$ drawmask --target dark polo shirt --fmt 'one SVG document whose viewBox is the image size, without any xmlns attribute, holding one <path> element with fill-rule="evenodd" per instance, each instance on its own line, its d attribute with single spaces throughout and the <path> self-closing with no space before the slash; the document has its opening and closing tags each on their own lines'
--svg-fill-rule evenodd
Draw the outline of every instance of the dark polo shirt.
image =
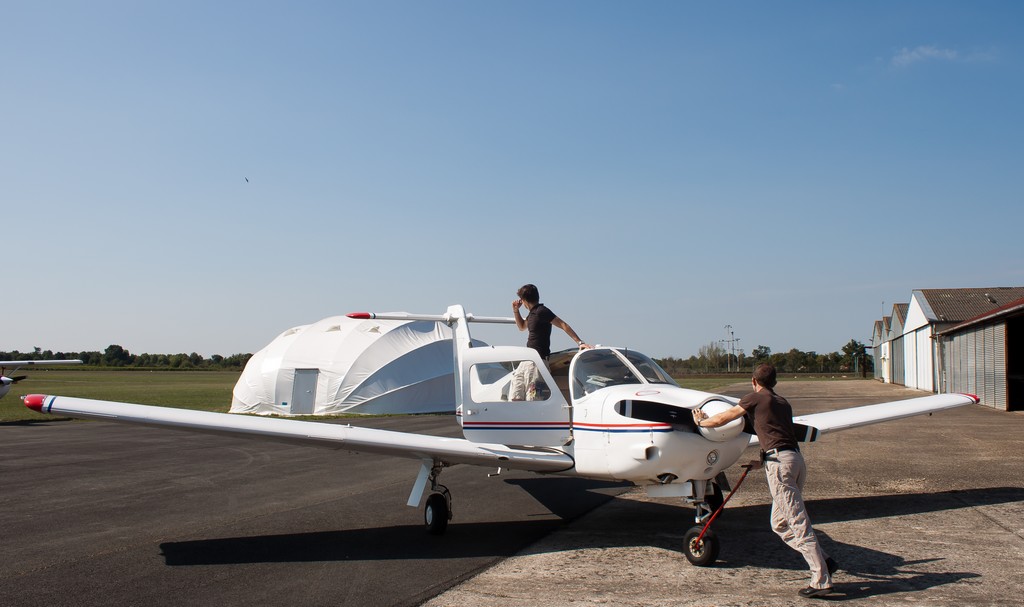
<svg viewBox="0 0 1024 607">
<path fill-rule="evenodd" d="M 527 346 L 532 348 L 538 351 L 542 359 L 546 359 L 550 354 L 550 347 L 552 327 L 551 321 L 556 318 L 555 314 L 542 303 L 539 303 L 531 309 L 526 319 L 526 323 L 528 330 L 528 335 Z"/>
<path fill-rule="evenodd" d="M 792 408 L 786 399 L 776 394 L 771 389 L 763 389 L 759 392 L 751 392 L 740 400 L 739 405 L 750 414 L 753 420 L 754 429 L 758 437 L 761 449 L 767 451 L 773 449 L 797 449 L 798 445 L 792 419 Z"/>
</svg>

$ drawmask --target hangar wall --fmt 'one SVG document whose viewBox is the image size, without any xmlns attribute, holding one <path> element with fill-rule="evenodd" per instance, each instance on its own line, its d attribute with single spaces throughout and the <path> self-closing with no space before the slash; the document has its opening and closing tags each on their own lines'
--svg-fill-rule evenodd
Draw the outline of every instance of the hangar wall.
<svg viewBox="0 0 1024 607">
<path fill-rule="evenodd" d="M 1007 405 L 1008 410 L 1024 410 L 1024 316 L 1007 320 L 1006 329 Z"/>
<path fill-rule="evenodd" d="M 875 374 L 882 381 L 931 392 L 964 392 L 978 395 L 982 405 L 1001 410 L 1024 410 L 1024 287 L 981 288 L 913 290 L 911 304 L 894 304 L 891 315 L 874 322 L 881 343 L 872 342 L 881 364 L 881 371 Z"/>
</svg>

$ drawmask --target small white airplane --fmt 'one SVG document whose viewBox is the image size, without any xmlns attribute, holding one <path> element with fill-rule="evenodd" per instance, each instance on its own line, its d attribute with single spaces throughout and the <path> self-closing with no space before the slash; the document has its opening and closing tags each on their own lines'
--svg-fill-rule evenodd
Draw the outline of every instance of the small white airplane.
<svg viewBox="0 0 1024 607">
<path fill-rule="evenodd" d="M 9 366 L 12 374 L 20 368 L 25 367 L 60 365 L 82 364 L 83 360 L 75 360 L 39 360 L 17 361 L 0 361 L 0 398 L 3 398 L 10 390 L 13 385 L 27 378 L 28 376 L 24 375 L 9 377 L 5 375 Z"/>
<path fill-rule="evenodd" d="M 737 399 L 679 387 L 651 358 L 626 348 L 602 347 L 554 354 L 545 365 L 535 350 L 522 346 L 473 346 L 468 323 L 513 323 L 512 318 L 476 317 L 457 304 L 441 315 L 349 313 L 355 319 L 423 320 L 447 323 L 453 330 L 457 416 L 465 438 L 458 439 L 324 423 L 196 411 L 57 396 L 29 395 L 23 403 L 39 412 L 280 441 L 373 454 L 411 458 L 423 462 L 406 505 L 419 507 L 429 482 L 430 490 L 424 509 L 424 524 L 430 533 L 443 534 L 452 516 L 450 490 L 437 482 L 444 468 L 457 464 L 469 464 L 610 481 L 630 481 L 657 497 L 677 497 L 696 508 L 696 525 L 685 533 L 684 553 L 694 565 L 712 565 L 718 553 L 719 541 L 708 528 L 724 501 L 722 489 L 728 489 L 724 471 L 739 461 L 745 449 L 758 443 L 741 418 L 719 428 L 696 428 L 690 411 L 698 407 L 710 416 L 733 406 Z M 974 395 L 943 394 L 796 417 L 801 440 L 813 441 L 825 433 L 977 403 Z M 515 367 L 531 362 L 539 375 L 533 400 L 506 400 Z"/>
</svg>

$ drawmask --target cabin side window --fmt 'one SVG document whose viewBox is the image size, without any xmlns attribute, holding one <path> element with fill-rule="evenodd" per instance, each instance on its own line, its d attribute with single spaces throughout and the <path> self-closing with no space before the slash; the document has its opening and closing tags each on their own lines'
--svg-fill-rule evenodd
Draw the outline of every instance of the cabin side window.
<svg viewBox="0 0 1024 607">
<path fill-rule="evenodd" d="M 548 400 L 551 395 L 551 390 L 543 378 L 535 362 L 529 360 L 474 364 L 470 368 L 470 398 L 473 402 L 482 403 L 506 401 L 515 402 Z"/>
</svg>

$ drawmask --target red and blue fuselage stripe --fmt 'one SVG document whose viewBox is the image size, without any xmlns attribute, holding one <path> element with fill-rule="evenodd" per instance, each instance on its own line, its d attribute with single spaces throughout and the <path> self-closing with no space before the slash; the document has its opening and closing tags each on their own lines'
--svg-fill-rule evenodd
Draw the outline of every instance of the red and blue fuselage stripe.
<svg viewBox="0 0 1024 607">
<path fill-rule="evenodd" d="M 571 429 L 576 431 L 622 433 L 670 432 L 674 429 L 670 424 L 602 424 L 576 423 L 571 425 L 565 422 L 464 422 L 463 428 L 477 430 L 555 430 L 566 431 Z"/>
<path fill-rule="evenodd" d="M 576 423 L 572 426 L 575 431 L 620 433 L 673 432 L 673 427 L 668 424 L 600 424 Z"/>
</svg>

